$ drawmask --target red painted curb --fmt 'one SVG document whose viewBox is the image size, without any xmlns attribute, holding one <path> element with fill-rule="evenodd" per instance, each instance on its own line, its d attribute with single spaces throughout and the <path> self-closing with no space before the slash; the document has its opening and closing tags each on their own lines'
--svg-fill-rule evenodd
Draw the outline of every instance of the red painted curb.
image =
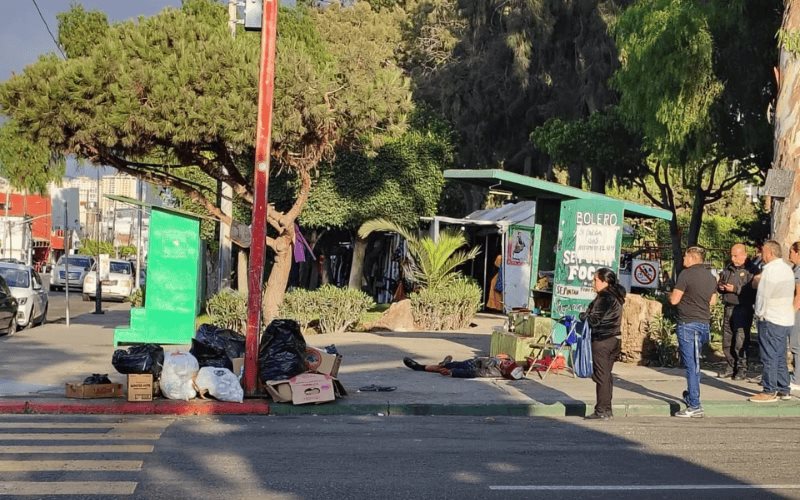
<svg viewBox="0 0 800 500">
<path fill-rule="evenodd" d="M 268 415 L 270 409 L 269 402 L 262 400 L 246 400 L 242 403 L 236 403 L 205 400 L 182 401 L 164 400 L 158 400 L 150 402 L 133 402 L 109 400 L 102 402 L 96 401 L 38 402 L 29 400 L 24 402 L 18 401 L 0 402 L 0 414 L 94 414 L 145 415 L 149 414 L 170 415 Z"/>
</svg>

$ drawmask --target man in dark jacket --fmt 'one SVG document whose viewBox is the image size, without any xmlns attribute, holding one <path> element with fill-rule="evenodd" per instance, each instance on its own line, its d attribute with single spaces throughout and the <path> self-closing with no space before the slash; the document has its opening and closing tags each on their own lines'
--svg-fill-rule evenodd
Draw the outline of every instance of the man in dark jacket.
<svg viewBox="0 0 800 500">
<path fill-rule="evenodd" d="M 721 272 L 718 284 L 718 290 L 724 305 L 723 332 L 723 351 L 728 364 L 725 369 L 718 375 L 722 378 L 731 377 L 735 380 L 745 380 L 747 371 L 747 352 L 753 320 L 753 307 L 755 300 L 755 290 L 752 285 L 753 277 L 759 273 L 759 269 L 748 260 L 746 248 L 742 243 L 733 244 L 730 252 L 731 260 L 727 267 Z"/>
</svg>

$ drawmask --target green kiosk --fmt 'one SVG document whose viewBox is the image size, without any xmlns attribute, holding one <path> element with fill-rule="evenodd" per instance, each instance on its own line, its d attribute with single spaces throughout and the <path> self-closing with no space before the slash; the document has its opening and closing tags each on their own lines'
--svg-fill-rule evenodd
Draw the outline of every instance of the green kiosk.
<svg viewBox="0 0 800 500">
<path fill-rule="evenodd" d="M 150 221 L 147 260 L 147 281 L 144 307 L 135 307 L 131 309 L 129 328 L 116 328 L 114 334 L 114 345 L 151 343 L 156 344 L 189 344 L 195 333 L 195 320 L 201 305 L 201 259 L 200 218 L 193 214 L 177 210 L 149 205 L 130 198 L 109 195 L 107 198 L 136 206 L 141 210 L 150 209 Z"/>
<path fill-rule="evenodd" d="M 510 305 L 504 289 L 505 304 L 526 309 L 540 308 L 548 311 L 551 318 L 557 319 L 567 315 L 575 316 L 584 311 L 595 295 L 592 284 L 594 271 L 603 266 L 618 272 L 624 216 L 670 220 L 672 215 L 669 211 L 574 188 L 498 169 L 482 170 L 445 170 L 444 179 L 456 180 L 486 189 L 505 189 L 519 199 L 535 201 L 533 227 L 512 226 L 509 232 L 508 250 L 504 250 L 503 272 L 506 279 L 503 286 L 514 279 L 523 288 Z M 525 336 L 540 336 L 542 332 L 552 332 L 553 341 L 560 342 L 566 335 L 566 328 L 548 318 L 526 318 L 526 331 L 509 332 L 495 332 L 492 337 L 491 353 L 509 353 L 516 359 L 524 359 L 531 349 Z M 529 265 L 521 266 L 507 255 L 512 255 L 516 246 L 530 249 Z M 518 269 L 530 273 L 519 275 Z"/>
</svg>

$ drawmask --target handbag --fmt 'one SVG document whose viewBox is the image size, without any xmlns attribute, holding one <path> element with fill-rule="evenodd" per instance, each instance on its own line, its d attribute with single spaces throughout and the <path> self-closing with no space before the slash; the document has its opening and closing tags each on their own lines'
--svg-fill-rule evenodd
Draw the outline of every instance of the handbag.
<svg viewBox="0 0 800 500">
<path fill-rule="evenodd" d="M 582 378 L 588 378 L 592 376 L 593 372 L 593 368 L 591 344 L 591 330 L 588 321 L 583 321 L 582 331 L 578 336 L 575 355 L 574 354 L 575 362 L 574 371 L 576 376 Z"/>
</svg>

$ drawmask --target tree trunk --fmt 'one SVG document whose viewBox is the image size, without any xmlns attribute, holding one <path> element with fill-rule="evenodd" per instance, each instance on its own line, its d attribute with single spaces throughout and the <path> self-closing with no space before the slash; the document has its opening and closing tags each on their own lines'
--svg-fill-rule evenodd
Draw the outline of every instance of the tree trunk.
<svg viewBox="0 0 800 500">
<path fill-rule="evenodd" d="M 262 305 L 263 310 L 262 314 L 264 324 L 266 325 L 278 316 L 279 308 L 283 301 L 291 269 L 292 261 L 292 252 L 293 244 L 291 236 L 285 235 L 276 239 L 274 263 L 269 276 L 264 294 Z"/>
<path fill-rule="evenodd" d="M 248 279 L 247 277 L 249 264 L 247 250 L 240 247 L 237 258 L 237 287 L 238 291 L 246 296 L 248 295 Z"/>
<path fill-rule="evenodd" d="M 572 164 L 568 165 L 567 169 L 568 173 L 568 178 L 569 186 L 574 187 L 580 189 L 582 186 L 582 176 L 583 170 L 580 164 Z"/>
<path fill-rule="evenodd" d="M 683 253 L 681 241 L 680 230 L 677 219 L 677 215 L 673 210 L 673 216 L 669 223 L 670 227 L 670 236 L 674 267 L 674 274 L 676 278 L 682 269 L 683 261 Z"/>
<path fill-rule="evenodd" d="M 596 168 L 591 170 L 591 191 L 596 193 L 605 194 L 606 190 L 606 174 L 601 169 Z"/>
<path fill-rule="evenodd" d="M 356 237 L 353 251 L 349 281 L 349 287 L 357 290 L 361 290 L 363 277 L 363 267 L 367 244 L 367 240 Z"/>
<path fill-rule="evenodd" d="M 694 196 L 689 224 L 687 238 L 687 247 L 693 246 L 697 245 L 699 238 L 699 234 L 703 218 L 705 203 L 705 196 L 701 189 L 695 189 Z"/>
<path fill-rule="evenodd" d="M 778 89 L 774 120 L 774 156 L 771 168 L 794 171 L 795 175 L 791 193 L 787 199 L 772 199 L 772 237 L 779 242 L 784 249 L 789 245 L 800 238 L 800 171 L 797 160 L 800 155 L 800 120 L 798 116 L 797 104 L 800 100 L 800 55 L 782 47 L 780 54 L 780 65 L 777 71 Z M 800 3 L 796 0 L 786 0 L 781 31 L 792 37 L 797 37 L 800 32 Z"/>
<path fill-rule="evenodd" d="M 292 265 L 293 253 L 293 248 L 296 243 L 295 236 L 295 223 L 307 201 L 310 192 L 311 184 L 310 171 L 306 168 L 301 167 L 296 171 L 302 182 L 297 197 L 291 209 L 284 214 L 280 214 L 271 225 L 278 230 L 279 234 L 275 239 L 267 237 L 267 246 L 272 249 L 275 254 L 273 264 L 262 299 L 262 321 L 266 325 L 278 316 L 279 308 L 283 301 Z"/>
</svg>

